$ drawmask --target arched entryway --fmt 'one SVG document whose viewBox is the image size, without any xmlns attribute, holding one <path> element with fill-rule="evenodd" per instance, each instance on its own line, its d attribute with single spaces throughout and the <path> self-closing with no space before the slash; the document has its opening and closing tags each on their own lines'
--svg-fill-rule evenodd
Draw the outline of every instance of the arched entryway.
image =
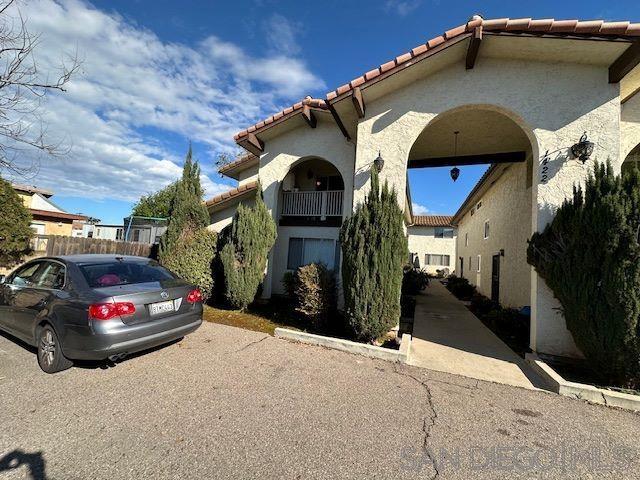
<svg viewBox="0 0 640 480">
<path fill-rule="evenodd" d="M 302 226 L 330 226 L 335 227 L 341 225 L 344 211 L 344 181 L 339 171 L 331 162 L 319 157 L 306 157 L 293 164 L 281 182 L 278 201 L 278 220 L 280 225 L 289 226 L 295 225 Z"/>
<path fill-rule="evenodd" d="M 490 105 L 465 105 L 444 112 L 433 118 L 416 138 L 409 152 L 407 164 L 410 174 L 412 169 L 444 167 L 458 170 L 461 177 L 465 174 L 465 166 L 484 164 L 487 169 L 461 205 L 454 218 L 458 229 L 455 264 L 450 269 L 469 280 L 483 294 L 508 307 L 519 308 L 531 305 L 531 279 L 530 268 L 526 261 L 527 241 L 532 231 L 533 159 L 537 157 L 537 143 L 532 132 L 517 115 L 503 108 Z M 439 259 L 442 252 L 433 251 L 431 258 Z M 428 192 L 430 185 L 421 185 L 420 190 Z"/>
<path fill-rule="evenodd" d="M 640 143 L 630 152 L 624 160 L 622 166 L 622 171 L 633 168 L 633 167 L 640 168 Z"/>
<path fill-rule="evenodd" d="M 534 209 L 532 203 L 536 197 L 534 171 L 538 157 L 537 142 L 532 130 L 515 114 L 503 108 L 486 105 L 466 105 L 442 113 L 433 118 L 418 135 L 410 149 L 407 160 L 410 177 L 413 169 L 434 168 L 455 169 L 463 179 L 466 166 L 481 165 L 485 167 L 478 182 L 464 187 L 461 203 L 453 218 L 455 230 L 455 259 L 450 268 L 456 275 L 466 278 L 481 294 L 506 307 L 530 312 L 532 302 L 532 274 L 526 258 L 527 242 L 532 233 Z M 438 237 L 422 244 L 433 251 L 416 252 L 425 263 L 432 259 L 439 261 L 447 256 L 438 250 Z M 428 192 L 432 185 L 411 183 L 414 191 Z M 452 189 L 458 188 L 461 182 L 454 183 L 453 178 L 446 178 Z M 455 339 L 456 327 L 451 324 L 451 334 Z M 429 316 L 419 321 L 433 322 Z M 432 205 L 438 205 L 437 199 L 433 199 Z M 411 250 L 411 227 L 409 228 Z"/>
</svg>

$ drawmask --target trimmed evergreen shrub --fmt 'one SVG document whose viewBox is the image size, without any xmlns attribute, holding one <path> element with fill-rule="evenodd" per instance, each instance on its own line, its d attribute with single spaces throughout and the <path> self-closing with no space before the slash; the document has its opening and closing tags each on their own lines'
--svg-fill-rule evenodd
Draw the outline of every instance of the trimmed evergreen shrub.
<svg viewBox="0 0 640 480">
<path fill-rule="evenodd" d="M 247 207 L 242 204 L 238 206 L 231 225 L 224 233 L 220 255 L 225 287 L 224 286 L 225 297 L 231 306 L 238 309 L 245 310 L 255 297 L 263 278 L 269 253 L 276 240 L 276 225 L 262 199 L 262 191 L 258 188 L 254 207 Z"/>
<path fill-rule="evenodd" d="M 403 227 L 403 213 L 398 203 L 396 191 L 389 188 L 387 183 L 380 189 L 378 174 L 373 167 L 371 179 L 371 189 L 364 203 L 358 205 L 354 213 L 343 224 L 340 235 L 342 250 L 342 280 L 344 295 L 345 319 L 348 327 L 358 340 L 371 341 L 387 332 L 398 322 L 400 315 L 400 298 L 403 275 L 403 266 L 409 255 L 407 241 Z"/>
<path fill-rule="evenodd" d="M 197 162 L 193 162 L 191 144 L 185 160 L 182 177 L 177 183 L 175 190 L 175 196 L 172 200 L 168 227 L 160 242 L 160 261 L 164 262 L 165 257 L 179 240 L 185 231 L 195 231 L 207 226 L 210 220 L 209 214 L 202 200 L 203 192 L 200 181 L 200 168 Z"/>
<path fill-rule="evenodd" d="M 560 207 L 551 223 L 540 233 L 535 233 L 529 242 L 528 261 L 546 283 L 560 302 L 567 327 L 582 352 L 601 381 L 611 385 L 636 388 L 640 387 L 640 250 L 638 235 L 640 231 L 640 174 L 635 168 L 619 176 L 614 175 L 611 164 L 595 166 L 584 188 L 574 188 L 573 196 Z"/>
<path fill-rule="evenodd" d="M 406 265 L 404 269 L 402 285 L 402 294 L 409 295 L 417 295 L 427 287 L 429 283 L 429 277 L 426 270 L 416 269 L 410 265 Z"/>
<path fill-rule="evenodd" d="M 4 267 L 10 267 L 20 262 L 23 256 L 31 252 L 29 240 L 33 237 L 33 230 L 29 227 L 32 219 L 29 211 L 24 205 L 21 199 L 12 187 L 11 184 L 0 177 L 0 265 Z"/>
<path fill-rule="evenodd" d="M 335 274 L 332 270 L 328 270 L 324 264 L 318 263 L 312 263 L 298 268 L 295 275 L 295 287 L 296 311 L 301 313 L 310 320 L 313 326 L 318 330 L 323 330 L 327 325 L 332 312 L 334 312 L 337 306 L 337 296 Z"/>
<path fill-rule="evenodd" d="M 281 282 L 285 290 L 286 294 L 289 298 L 293 298 L 295 294 L 295 273 L 291 271 L 286 271 L 283 276 Z"/>
<path fill-rule="evenodd" d="M 451 293 L 459 299 L 464 300 L 470 300 L 476 292 L 476 288 L 472 285 L 469 282 L 466 278 L 451 275 L 448 279 L 446 287 Z"/>
<path fill-rule="evenodd" d="M 217 237 L 216 233 L 204 228 L 195 231 L 187 230 L 178 240 L 174 246 L 165 256 L 163 265 L 184 280 L 197 286 L 200 290 L 206 302 L 213 294 L 214 283 L 213 270 L 213 264 L 216 253 L 216 247 Z"/>
</svg>

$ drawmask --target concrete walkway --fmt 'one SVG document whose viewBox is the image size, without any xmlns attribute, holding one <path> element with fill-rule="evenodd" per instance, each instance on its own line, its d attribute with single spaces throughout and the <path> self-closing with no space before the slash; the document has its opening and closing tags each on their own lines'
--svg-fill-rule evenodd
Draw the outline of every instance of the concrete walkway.
<svg viewBox="0 0 640 480">
<path fill-rule="evenodd" d="M 525 361 L 509 348 L 440 283 L 435 279 L 423 294 L 417 296 L 412 345 L 409 363 L 416 366 L 488 381 L 532 389 L 545 387 L 544 383 L 530 368 Z"/>
</svg>

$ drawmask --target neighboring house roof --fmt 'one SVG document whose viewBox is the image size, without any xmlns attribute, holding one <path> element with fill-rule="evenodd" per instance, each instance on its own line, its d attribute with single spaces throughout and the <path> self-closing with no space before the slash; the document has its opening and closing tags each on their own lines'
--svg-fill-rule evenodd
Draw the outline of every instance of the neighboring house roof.
<svg viewBox="0 0 640 480">
<path fill-rule="evenodd" d="M 259 157 L 250 153 L 242 156 L 238 159 L 222 166 L 218 170 L 219 173 L 228 177 L 233 178 L 237 180 L 239 179 L 239 173 L 259 164 Z"/>
<path fill-rule="evenodd" d="M 59 212 L 44 210 L 33 209 L 29 209 L 32 216 L 45 217 L 54 219 L 65 220 L 85 220 L 89 217 L 83 215 L 73 214 L 68 213 L 64 212 Z"/>
<path fill-rule="evenodd" d="M 603 38 L 616 39 L 621 38 L 634 40 L 640 37 L 640 23 L 632 23 L 628 21 L 614 22 L 606 22 L 602 20 L 579 21 L 575 20 L 533 19 L 529 18 L 513 19 L 506 18 L 486 20 L 475 14 L 467 23 L 448 30 L 442 34 L 379 66 L 328 93 L 325 99 L 316 99 L 308 97 L 292 106 L 234 135 L 236 142 L 246 147 L 243 143 L 246 137 L 275 125 L 294 115 L 302 112 L 305 105 L 315 108 L 326 110 L 332 108 L 332 104 L 341 99 L 354 93 L 356 89 L 366 88 L 369 84 L 377 82 L 433 54 L 444 50 L 444 46 L 470 36 L 475 32 L 484 31 L 491 33 L 507 33 L 511 35 L 542 36 L 554 36 L 562 38 Z"/>
<path fill-rule="evenodd" d="M 412 226 L 445 227 L 452 227 L 452 222 L 453 216 L 437 215 L 413 215 L 413 222 Z"/>
<path fill-rule="evenodd" d="M 38 193 L 42 195 L 47 198 L 53 196 L 53 192 L 46 190 L 33 186 L 12 183 L 11 185 L 14 190 L 33 194 Z"/>
<path fill-rule="evenodd" d="M 210 211 L 215 211 L 223 209 L 237 201 L 239 201 L 249 196 L 249 194 L 257 190 L 258 186 L 258 181 L 253 181 L 239 186 L 216 196 L 205 202 L 205 204 Z"/>
</svg>

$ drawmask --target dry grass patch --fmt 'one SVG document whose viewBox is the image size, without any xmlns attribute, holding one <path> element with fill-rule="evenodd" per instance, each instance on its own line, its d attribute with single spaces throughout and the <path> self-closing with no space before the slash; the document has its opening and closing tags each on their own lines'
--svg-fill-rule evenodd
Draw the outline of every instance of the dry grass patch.
<svg viewBox="0 0 640 480">
<path fill-rule="evenodd" d="M 215 323 L 242 328 L 249 330 L 266 333 L 270 335 L 274 335 L 275 328 L 282 327 L 289 328 L 297 330 L 301 327 L 297 321 L 282 312 L 274 312 L 273 309 L 262 307 L 258 311 L 244 312 L 237 310 L 227 310 L 205 305 L 203 313 L 203 319 L 208 322 Z"/>
</svg>

